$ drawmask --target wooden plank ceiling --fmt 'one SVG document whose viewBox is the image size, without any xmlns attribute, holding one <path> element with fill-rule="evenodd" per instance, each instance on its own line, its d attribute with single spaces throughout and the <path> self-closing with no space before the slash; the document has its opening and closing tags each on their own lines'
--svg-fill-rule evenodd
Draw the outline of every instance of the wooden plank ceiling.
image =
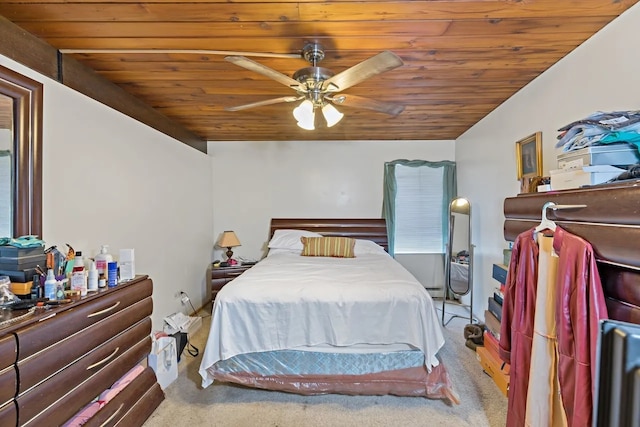
<svg viewBox="0 0 640 427">
<path fill-rule="evenodd" d="M 205 140 L 419 140 L 454 139 L 632 5 L 638 0 L 500 0 L 363 1 L 277 0 L 266 1 L 230 0 L 150 1 L 106 0 L 1 0 L 0 14 L 113 82 Z M 313 131 L 300 130 L 291 112 L 298 103 L 282 103 L 231 112 L 224 108 L 286 96 L 296 96 L 295 91 L 263 75 L 245 69 L 224 60 L 225 52 L 238 53 L 289 76 L 310 64 L 298 56 L 306 42 L 321 42 L 327 55 L 319 65 L 338 73 L 388 49 L 404 61 L 404 66 L 376 75 L 347 89 L 343 93 L 404 105 L 404 111 L 396 116 L 346 105 L 337 107 L 346 117 L 331 129 L 319 118 Z M 293 54 L 289 57 L 248 56 L 252 53 Z"/>
</svg>

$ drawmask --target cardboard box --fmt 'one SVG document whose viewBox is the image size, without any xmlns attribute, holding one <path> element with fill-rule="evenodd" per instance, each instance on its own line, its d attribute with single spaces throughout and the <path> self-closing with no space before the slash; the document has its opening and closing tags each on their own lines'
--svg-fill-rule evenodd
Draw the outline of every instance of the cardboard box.
<svg viewBox="0 0 640 427">
<path fill-rule="evenodd" d="M 501 284 L 505 284 L 508 271 L 508 267 L 506 265 L 502 264 L 493 264 L 492 275 L 492 277 L 496 280 Z M 510 249 L 509 252 L 509 256 L 510 258 L 511 251 Z"/>
<path fill-rule="evenodd" d="M 483 340 L 485 349 L 493 355 L 495 359 L 500 361 L 499 352 L 499 342 L 491 332 L 485 330 L 483 333 Z M 508 375 L 510 372 L 510 364 L 504 362 L 501 366 L 501 371 Z"/>
<path fill-rule="evenodd" d="M 19 297 L 29 296 L 31 291 L 32 284 L 33 282 L 32 281 L 26 282 L 13 282 L 13 280 L 10 284 L 10 289 L 12 293 Z"/>
<path fill-rule="evenodd" d="M 493 380 L 504 395 L 507 396 L 509 385 L 509 376 L 502 368 L 503 363 L 500 359 L 495 357 L 486 347 L 477 347 L 476 352 L 477 357 L 483 369 Z"/>
<path fill-rule="evenodd" d="M 501 323 L 490 310 L 484 310 L 485 318 L 485 325 L 488 330 L 499 340 L 500 339 L 500 335 Z"/>
<path fill-rule="evenodd" d="M 505 268 L 508 268 L 510 262 L 512 251 L 511 249 L 503 249 L 503 264 Z M 506 275 L 505 278 L 506 280 Z"/>
<path fill-rule="evenodd" d="M 552 190 L 559 190 L 581 188 L 579 187 L 601 184 L 615 178 L 626 170 L 612 166 L 604 165 L 600 166 L 585 166 L 579 169 L 559 170 L 554 170 L 550 171 L 550 182 Z"/>
<path fill-rule="evenodd" d="M 562 153 L 557 156 L 558 169 L 567 169 L 567 164 L 571 164 L 577 167 L 596 165 L 603 165 L 626 166 L 640 162 L 640 153 L 636 147 L 627 143 L 615 143 L 617 144 L 597 145 L 586 147 L 581 149 Z"/>
</svg>

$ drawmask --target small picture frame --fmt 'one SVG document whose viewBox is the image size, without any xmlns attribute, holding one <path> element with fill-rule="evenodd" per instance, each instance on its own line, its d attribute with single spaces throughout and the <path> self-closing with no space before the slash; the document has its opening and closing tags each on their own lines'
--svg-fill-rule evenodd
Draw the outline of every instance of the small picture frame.
<svg viewBox="0 0 640 427">
<path fill-rule="evenodd" d="M 516 142 L 516 153 L 517 175 L 518 180 L 522 180 L 524 178 L 532 178 L 538 176 L 542 176 L 543 172 L 542 163 L 542 139 L 541 132 L 537 132 Z"/>
</svg>

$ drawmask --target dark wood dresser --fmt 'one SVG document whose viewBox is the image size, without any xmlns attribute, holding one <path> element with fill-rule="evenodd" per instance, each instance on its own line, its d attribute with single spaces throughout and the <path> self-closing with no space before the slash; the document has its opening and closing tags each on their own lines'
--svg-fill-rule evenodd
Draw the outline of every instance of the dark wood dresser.
<svg viewBox="0 0 640 427">
<path fill-rule="evenodd" d="M 550 201 L 558 205 L 565 205 L 565 209 L 547 209 L 547 218 L 551 220 L 564 229 L 587 240 L 593 247 L 598 261 L 598 269 L 606 300 L 608 314 L 611 319 L 640 324 L 640 253 L 638 249 L 640 240 L 640 180 L 617 182 L 578 189 L 526 194 L 504 199 L 504 235 L 506 240 L 514 241 L 518 234 L 540 224 L 544 206 Z"/>
<path fill-rule="evenodd" d="M 225 267 L 211 267 L 211 276 L 210 280 L 212 295 L 212 299 L 215 299 L 217 292 L 221 290 L 226 284 L 234 279 L 239 276 L 255 264 L 248 265 L 244 264 L 246 265 L 241 265 Z"/>
<path fill-rule="evenodd" d="M 141 362 L 146 366 L 146 358 L 151 349 L 152 280 L 146 276 L 138 276 L 134 280 L 90 294 L 78 301 L 52 308 L 42 313 L 30 315 L 0 329 L 0 427 L 17 426 L 61 425 L 112 385 L 132 368 Z M 129 384 L 84 425 L 141 426 L 165 397 L 151 368 L 147 367 L 144 372 Z M 17 310 L 14 315 L 22 314 Z"/>
</svg>

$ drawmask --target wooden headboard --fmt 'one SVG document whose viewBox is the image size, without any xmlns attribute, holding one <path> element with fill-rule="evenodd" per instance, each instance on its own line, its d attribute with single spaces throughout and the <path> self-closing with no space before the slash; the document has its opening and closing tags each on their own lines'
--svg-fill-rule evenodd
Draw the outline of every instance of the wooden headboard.
<svg viewBox="0 0 640 427">
<path fill-rule="evenodd" d="M 518 234 L 538 225 L 541 221 L 543 205 L 548 202 L 553 202 L 559 205 L 585 205 L 571 209 L 547 210 L 547 217 L 564 229 L 587 240 L 593 247 L 596 255 L 610 318 L 640 324 L 640 180 L 623 182 L 573 190 L 525 194 L 505 199 L 504 204 L 504 236 L 507 241 L 514 241 Z"/>
<path fill-rule="evenodd" d="M 388 250 L 388 241 L 386 223 L 386 219 L 372 219 L 368 218 L 362 219 L 353 218 L 341 219 L 273 218 L 270 225 L 270 239 L 276 229 L 296 229 L 312 231 L 320 234 L 324 236 L 341 236 L 374 241 L 374 242 Z"/>
</svg>

